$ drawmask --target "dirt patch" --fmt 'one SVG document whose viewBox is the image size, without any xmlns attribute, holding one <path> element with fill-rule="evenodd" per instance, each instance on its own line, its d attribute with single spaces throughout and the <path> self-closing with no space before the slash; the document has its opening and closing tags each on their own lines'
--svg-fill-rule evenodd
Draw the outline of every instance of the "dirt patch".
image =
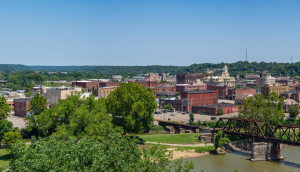
<svg viewBox="0 0 300 172">
<path fill-rule="evenodd" d="M 210 153 L 209 152 L 203 153 L 199 153 L 195 152 L 195 150 L 179 151 L 174 150 L 177 148 L 168 148 L 168 150 L 173 151 L 173 156 L 172 160 L 174 160 L 182 158 L 184 159 L 189 158 L 197 157 L 201 156 L 210 155 Z"/>
</svg>

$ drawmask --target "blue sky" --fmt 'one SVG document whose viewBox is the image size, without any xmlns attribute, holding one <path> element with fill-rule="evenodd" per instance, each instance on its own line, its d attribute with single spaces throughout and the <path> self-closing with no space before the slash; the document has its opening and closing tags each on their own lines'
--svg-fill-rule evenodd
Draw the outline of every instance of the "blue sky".
<svg viewBox="0 0 300 172">
<path fill-rule="evenodd" d="M 186 66 L 196 63 L 206 63 L 233 62 L 245 60 L 245 52 L 248 48 L 248 61 L 289 62 L 292 56 L 294 61 L 299 61 L 300 55 L 299 49 L 300 37 L 300 1 L 278 1 L 274 0 L 264 1 L 247 0 L 225 1 L 178 1 L 174 0 L 166 1 L 160 0 L 116 1 L 112 0 L 104 1 L 99 0 L 93 1 L 60 0 L 42 1 L 23 1 L 0 1 L 0 63 L 9 64 L 42 65 L 171 65 Z"/>
</svg>

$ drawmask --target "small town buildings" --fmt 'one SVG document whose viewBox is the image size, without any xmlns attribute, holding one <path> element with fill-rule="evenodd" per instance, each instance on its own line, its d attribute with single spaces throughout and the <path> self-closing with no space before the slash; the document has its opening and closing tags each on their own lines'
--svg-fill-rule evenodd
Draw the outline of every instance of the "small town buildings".
<svg viewBox="0 0 300 172">
<path fill-rule="evenodd" d="M 197 84 L 193 83 L 191 84 L 176 84 L 176 92 L 189 91 L 195 91 L 197 88 L 200 92 L 200 90 L 207 90 L 207 85 L 203 83 L 201 84 Z"/>
<path fill-rule="evenodd" d="M 38 93 L 39 93 L 45 97 L 50 105 L 53 106 L 57 104 L 60 98 L 61 99 L 66 99 L 67 95 L 69 95 L 73 94 L 77 91 L 78 92 L 82 92 L 81 87 L 67 87 L 63 86 L 59 87 L 50 87 L 41 86 L 37 87 L 33 87 L 31 92 L 33 96 Z"/>
<path fill-rule="evenodd" d="M 31 98 L 24 98 L 22 99 L 14 99 L 14 111 L 16 116 L 18 116 L 25 117 L 26 115 L 30 104 Z"/>
<path fill-rule="evenodd" d="M 254 89 L 241 89 L 233 88 L 229 88 L 228 91 L 228 99 L 231 100 L 235 100 L 236 98 L 239 99 L 243 98 L 249 95 L 255 96 L 254 95 L 256 94 L 256 90 Z"/>
<path fill-rule="evenodd" d="M 228 86 L 217 86 L 207 85 L 207 90 L 218 90 L 218 99 L 226 99 L 228 94 Z"/>
<path fill-rule="evenodd" d="M 192 112 L 195 113 L 204 113 L 210 115 L 220 115 L 225 114 L 234 113 L 238 112 L 238 105 L 234 104 L 226 103 L 213 103 L 215 104 L 211 104 L 200 106 L 202 105 L 193 106 L 192 108 Z M 223 113 L 222 114 L 218 114 L 218 109 L 223 109 Z"/>
<path fill-rule="evenodd" d="M 238 105 L 243 105 L 244 101 L 244 99 L 246 99 L 253 96 L 254 95 L 248 94 L 250 95 L 240 96 L 235 98 L 235 104 Z"/>
<path fill-rule="evenodd" d="M 227 66 L 225 65 L 223 69 L 222 75 L 220 76 L 213 76 L 207 77 L 203 79 L 203 83 L 206 83 L 207 85 L 218 86 L 223 86 L 234 87 L 235 85 L 235 79 L 234 77 L 230 77 L 230 75 L 229 75 Z"/>
<path fill-rule="evenodd" d="M 294 106 L 295 105 L 299 106 L 299 103 L 292 99 L 285 99 L 283 103 L 283 108 L 285 112 L 286 113 L 290 112 L 289 111 L 290 106 Z"/>
<path fill-rule="evenodd" d="M 175 92 L 161 91 L 157 92 L 154 92 L 155 97 L 159 98 L 162 97 L 175 97 L 177 93 Z"/>
<path fill-rule="evenodd" d="M 118 86 L 121 84 L 118 82 L 102 82 L 104 83 L 100 82 L 99 85 L 99 87 L 109 87 Z"/>
<path fill-rule="evenodd" d="M 101 98 L 99 97 L 107 98 L 107 97 L 110 93 L 110 92 L 115 90 L 117 87 L 118 86 L 113 86 L 111 87 L 102 87 L 96 88 L 93 92 L 93 93 L 96 97 Z"/>
<path fill-rule="evenodd" d="M 165 85 L 167 86 L 161 86 L 153 88 L 153 92 L 175 92 L 176 90 L 175 86 L 171 86 Z"/>
<path fill-rule="evenodd" d="M 210 104 L 214 104 L 218 102 L 218 90 L 203 90 L 201 91 L 187 91 L 181 92 L 182 108 L 180 108 L 184 111 L 188 111 L 189 112 L 191 111 L 191 107 L 194 106 L 200 105 L 202 106 Z"/>
<path fill-rule="evenodd" d="M 14 99 L 9 99 L 5 102 L 8 104 L 12 111 L 14 110 Z"/>
<path fill-rule="evenodd" d="M 205 74 L 199 73 L 191 73 L 186 74 L 177 74 L 176 79 L 176 83 L 179 84 L 187 84 L 197 81 L 197 79 L 201 79 L 205 78 Z"/>
<path fill-rule="evenodd" d="M 91 91 L 92 93 L 92 90 L 98 87 L 99 87 L 99 81 L 74 81 L 76 82 L 72 82 L 72 86 L 76 86 L 81 87 L 85 89 L 85 91 Z"/>
<path fill-rule="evenodd" d="M 176 76 L 168 76 L 170 77 L 166 77 L 164 81 L 172 83 L 176 83 Z"/>
<path fill-rule="evenodd" d="M 163 106 L 168 104 L 172 105 L 175 110 L 177 111 L 181 111 L 181 99 L 177 98 L 162 98 L 164 99 L 159 99 L 159 107 L 162 108 L 163 108 Z"/>
<path fill-rule="evenodd" d="M 263 94 L 264 98 L 267 98 L 268 96 L 271 92 L 276 92 L 279 96 L 281 93 L 288 92 L 289 90 L 289 86 L 285 85 L 277 85 L 273 84 L 275 85 L 266 85 L 261 87 L 261 93 Z"/>
<path fill-rule="evenodd" d="M 122 78 L 122 75 L 112 75 L 112 80 L 113 82 L 118 81 L 116 82 L 121 82 Z"/>
<path fill-rule="evenodd" d="M 262 71 L 260 74 L 260 77 L 257 78 L 257 93 L 262 93 L 261 88 L 262 87 L 266 85 L 274 85 L 275 83 L 275 77 L 271 77 L 271 75 L 267 75 L 267 77 L 264 77 L 264 73 Z"/>
<path fill-rule="evenodd" d="M 245 78 L 247 80 L 258 80 L 256 79 L 260 76 L 256 75 L 246 75 Z"/>
</svg>

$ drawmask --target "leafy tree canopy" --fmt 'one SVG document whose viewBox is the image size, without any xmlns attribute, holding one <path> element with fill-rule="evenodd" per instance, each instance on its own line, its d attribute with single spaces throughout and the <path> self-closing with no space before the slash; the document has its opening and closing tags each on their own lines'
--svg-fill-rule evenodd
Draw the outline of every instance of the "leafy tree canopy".
<svg viewBox="0 0 300 172">
<path fill-rule="evenodd" d="M 244 118 L 257 120 L 268 121 L 271 126 L 277 126 L 279 122 L 281 122 L 284 118 L 283 103 L 283 99 L 279 99 L 279 97 L 277 93 L 273 92 L 271 93 L 270 93 L 267 99 L 264 99 L 263 95 L 261 94 L 257 94 L 252 97 L 247 97 L 249 98 L 242 100 L 244 101 L 243 105 L 244 106 L 240 105 L 238 110 L 240 118 Z"/>
<path fill-rule="evenodd" d="M 294 106 L 290 106 L 289 109 L 289 114 L 291 119 L 296 119 L 299 114 L 299 109 L 298 105 L 292 105 Z"/>
<path fill-rule="evenodd" d="M 6 99 L 3 94 L 2 96 L 1 94 L 0 99 L 0 120 L 2 119 L 6 119 L 9 114 L 11 111 L 11 109 L 7 103 Z"/>
<path fill-rule="evenodd" d="M 108 96 L 106 100 L 106 106 L 108 111 L 112 116 L 113 120 L 112 121 L 115 126 L 121 126 L 124 130 L 127 134 L 128 132 L 141 133 L 150 128 L 152 123 L 154 119 L 152 114 L 157 107 L 153 93 L 151 88 L 145 88 L 144 90 L 142 86 L 135 83 L 121 83 L 116 89 L 115 91 L 111 92 Z"/>
<path fill-rule="evenodd" d="M 169 104 L 165 104 L 163 107 L 163 109 L 169 109 L 169 110 L 173 108 L 173 105 Z"/>
</svg>

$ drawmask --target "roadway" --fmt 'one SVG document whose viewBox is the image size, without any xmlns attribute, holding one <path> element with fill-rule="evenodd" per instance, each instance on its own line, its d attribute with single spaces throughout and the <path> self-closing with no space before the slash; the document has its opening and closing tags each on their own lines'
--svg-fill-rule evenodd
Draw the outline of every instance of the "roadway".
<svg viewBox="0 0 300 172">
<path fill-rule="evenodd" d="M 190 118 L 189 119 L 189 114 L 185 114 L 174 112 L 169 112 L 165 113 L 159 114 L 154 114 L 154 117 L 155 119 L 168 120 L 168 118 L 173 121 L 181 121 L 187 123 L 188 123 Z M 211 117 L 216 117 L 217 119 L 215 120 L 217 120 L 221 117 L 231 117 L 238 116 L 238 113 L 229 113 L 231 114 L 217 115 L 219 116 L 213 115 L 206 115 L 194 114 L 195 121 L 193 122 L 197 122 L 198 120 L 203 121 L 211 121 Z M 285 118 L 289 116 L 289 114 L 287 113 L 285 113 Z M 170 116 L 171 113 L 175 114 L 175 116 Z M 161 109 L 157 109 L 157 111 L 161 111 Z"/>
<path fill-rule="evenodd" d="M 26 127 L 25 123 L 26 124 L 23 117 L 19 117 L 12 114 L 10 114 L 7 118 L 7 120 L 13 123 L 13 127 L 18 127 L 19 129 L 26 128 Z"/>
</svg>

